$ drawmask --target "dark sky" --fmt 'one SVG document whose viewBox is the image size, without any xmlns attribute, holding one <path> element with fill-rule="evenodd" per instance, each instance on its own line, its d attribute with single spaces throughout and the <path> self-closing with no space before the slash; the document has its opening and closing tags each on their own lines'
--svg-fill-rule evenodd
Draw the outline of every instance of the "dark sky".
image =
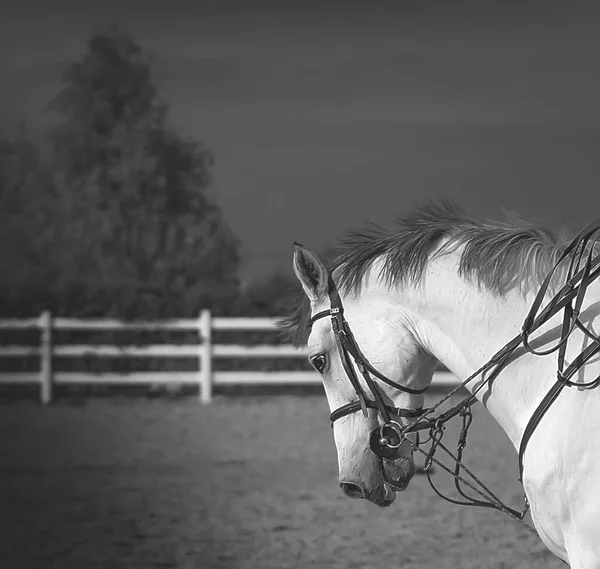
<svg viewBox="0 0 600 569">
<path fill-rule="evenodd" d="M 6 124 L 27 113 L 33 123 L 40 120 L 40 108 L 58 88 L 61 66 L 84 51 L 84 41 L 96 27 L 114 19 L 125 24 L 136 40 L 155 53 L 167 100 L 172 104 L 172 120 L 185 133 L 204 141 L 217 156 L 215 192 L 230 224 L 243 243 L 244 278 L 256 280 L 276 269 L 289 270 L 294 239 L 316 249 L 326 248 L 346 230 L 371 221 L 384 222 L 429 197 L 451 197 L 475 214 L 499 216 L 503 208 L 517 211 L 526 217 L 576 228 L 600 214 L 600 9 L 595 2 L 447 2 L 414 1 L 342 3 L 284 1 L 274 3 L 233 1 L 55 2 L 24 0 L 0 11 L 0 106 Z"/>
</svg>

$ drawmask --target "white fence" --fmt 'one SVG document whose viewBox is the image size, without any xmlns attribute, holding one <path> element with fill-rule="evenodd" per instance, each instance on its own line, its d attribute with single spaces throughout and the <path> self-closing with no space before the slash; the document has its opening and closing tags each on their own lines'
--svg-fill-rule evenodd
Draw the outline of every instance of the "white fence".
<svg viewBox="0 0 600 569">
<path fill-rule="evenodd" d="M 42 313 L 39 318 L 24 320 L 0 320 L 0 330 L 15 330 L 36 329 L 40 331 L 40 346 L 8 345 L 0 346 L 0 357 L 39 357 L 39 372 L 0 372 L 0 383 L 9 384 L 38 383 L 40 391 L 40 401 L 45 404 L 52 400 L 52 389 L 54 384 L 92 384 L 115 385 L 150 384 L 197 384 L 199 388 L 199 398 L 202 403 L 211 403 L 213 385 L 319 384 L 321 380 L 315 371 L 212 371 L 213 358 L 260 357 L 307 357 L 306 349 L 298 349 L 290 345 L 250 345 L 212 344 L 212 331 L 276 331 L 276 318 L 237 318 L 222 317 L 212 318 L 209 310 L 203 310 L 197 319 L 188 319 L 153 321 L 85 320 L 65 318 L 53 318 L 49 312 Z M 122 373 L 110 372 L 55 372 L 52 365 L 53 357 L 80 357 L 90 356 L 113 357 L 192 357 L 198 359 L 198 371 L 181 372 L 171 371 L 155 371 Z M 143 345 L 54 345 L 52 333 L 56 330 L 110 330 L 197 331 L 199 339 L 199 344 L 169 345 L 165 344 Z M 433 385 L 444 386 L 456 384 L 455 377 L 448 371 L 438 371 L 434 376 Z"/>
</svg>

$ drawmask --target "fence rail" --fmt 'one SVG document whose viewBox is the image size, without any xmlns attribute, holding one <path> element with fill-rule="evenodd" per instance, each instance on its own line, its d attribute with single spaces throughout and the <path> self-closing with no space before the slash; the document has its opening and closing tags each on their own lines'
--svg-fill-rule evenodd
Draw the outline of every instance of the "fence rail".
<svg viewBox="0 0 600 569">
<path fill-rule="evenodd" d="M 209 310 L 203 310 L 197 319 L 188 319 L 153 321 L 124 321 L 105 319 L 91 319 L 53 318 L 49 312 L 42 313 L 40 317 L 21 320 L 9 319 L 0 320 L 0 330 L 18 330 L 37 329 L 41 333 L 39 346 L 23 345 L 0 345 L 0 358 L 39 357 L 39 372 L 0 372 L 0 384 L 38 384 L 40 389 L 40 401 L 45 404 L 52 401 L 52 389 L 55 384 L 92 384 L 115 385 L 164 384 L 195 384 L 199 386 L 199 400 L 205 404 L 210 403 L 214 385 L 320 384 L 320 376 L 313 371 L 212 371 L 213 358 L 261 357 L 278 358 L 306 358 L 307 351 L 290 345 L 256 345 L 218 344 L 212 343 L 212 331 L 276 331 L 276 318 L 239 318 L 221 317 L 213 318 Z M 52 365 L 54 357 L 83 357 L 88 356 L 111 358 L 132 357 L 190 357 L 198 359 L 198 371 L 101 372 L 55 371 Z M 53 333 L 60 330 L 105 331 L 109 330 L 182 331 L 196 331 L 199 339 L 197 344 L 102 345 L 54 345 Z M 449 371 L 439 371 L 434 374 L 433 385 L 444 386 L 456 384 L 456 379 Z"/>
</svg>

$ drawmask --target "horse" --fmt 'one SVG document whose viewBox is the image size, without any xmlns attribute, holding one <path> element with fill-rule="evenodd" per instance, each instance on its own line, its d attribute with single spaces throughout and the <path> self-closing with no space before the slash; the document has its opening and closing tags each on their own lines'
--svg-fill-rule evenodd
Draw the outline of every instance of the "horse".
<svg viewBox="0 0 600 569">
<path fill-rule="evenodd" d="M 296 345 L 307 345 L 309 361 L 321 377 L 331 414 L 341 490 L 350 498 L 365 499 L 380 507 L 389 507 L 400 492 L 407 489 L 415 472 L 414 451 L 424 452 L 429 465 L 441 443 L 444 421 L 462 415 L 465 434 L 471 419 L 469 406 L 479 401 L 503 429 L 518 453 L 522 484 L 535 529 L 548 549 L 574 569 L 600 569 L 600 390 L 596 389 L 600 375 L 600 290 L 598 246 L 599 225 L 590 227 L 569 244 L 564 234 L 514 217 L 502 222 L 475 219 L 451 202 L 430 202 L 403 215 L 390 228 L 374 225 L 348 234 L 341 242 L 338 257 L 326 267 L 317 254 L 296 242 L 293 248 L 293 270 L 303 289 L 303 299 L 294 312 L 279 322 Z M 440 363 L 453 373 L 469 395 L 460 406 L 431 419 L 431 410 L 423 409 L 425 393 Z M 418 434 L 429 428 L 432 450 L 424 451 Z M 502 505 L 492 493 L 492 505 L 522 520 L 523 516 Z M 462 479 L 460 454 L 453 474 Z"/>
</svg>

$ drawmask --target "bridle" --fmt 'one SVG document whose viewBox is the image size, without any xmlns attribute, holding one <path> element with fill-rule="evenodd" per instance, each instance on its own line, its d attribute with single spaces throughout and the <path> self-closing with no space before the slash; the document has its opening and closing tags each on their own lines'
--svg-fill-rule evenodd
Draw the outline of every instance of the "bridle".
<svg viewBox="0 0 600 569">
<path fill-rule="evenodd" d="M 346 320 L 340 295 L 331 273 L 328 277 L 328 292 L 330 307 L 312 316 L 309 321 L 310 327 L 319 319 L 330 316 L 336 345 L 346 374 L 356 393 L 357 399 L 334 410 L 329 417 L 332 425 L 338 420 L 359 411 L 368 419 L 368 409 L 376 410 L 383 423 L 370 432 L 369 449 L 378 457 L 395 460 L 403 443 L 407 441 L 418 451 L 425 455 L 425 472 L 434 491 L 445 500 L 460 505 L 485 507 L 499 510 L 518 520 L 525 527 L 536 534 L 534 529 L 523 521 L 529 506 L 526 497 L 524 510 L 518 511 L 507 506 L 488 489 L 462 462 L 468 430 L 472 421 L 471 406 L 477 402 L 476 394 L 497 377 L 517 348 L 522 345 L 527 352 L 540 356 L 558 351 L 557 380 L 535 410 L 526 427 L 519 448 L 519 480 L 522 481 L 524 454 L 528 443 L 538 424 L 564 387 L 593 388 L 600 384 L 600 377 L 584 384 L 570 381 L 574 374 L 600 350 L 600 337 L 585 327 L 579 317 L 588 286 L 600 275 L 600 255 L 595 256 L 596 246 L 600 238 L 600 220 L 587 225 L 565 249 L 541 285 L 519 334 L 498 351 L 489 361 L 460 383 L 430 408 L 398 408 L 386 404 L 371 375 L 400 391 L 410 394 L 423 394 L 427 388 L 419 389 L 410 388 L 388 378 L 373 367 L 362 353 Z M 562 310 L 564 312 L 560 338 L 556 345 L 544 351 L 534 351 L 529 342 L 530 335 Z M 464 500 L 456 500 L 441 493 L 433 483 L 430 467 L 433 462 L 455 478 L 455 487 Z M 576 326 L 592 341 L 568 366 L 564 368 L 567 342 Z M 571 255 L 565 284 L 540 312 L 541 307 L 557 268 Z M 442 442 L 446 422 L 457 416 L 463 419 L 455 456 Z M 470 394 L 456 405 L 435 417 L 430 417 L 439 407 L 478 376 L 483 380 Z M 407 438 L 407 433 L 416 433 L 429 430 L 430 449 L 426 451 L 421 448 L 419 441 L 413 442 Z M 440 447 L 456 462 L 453 471 L 433 456 Z M 373 398 L 367 397 L 354 371 L 352 360 L 362 375 Z M 461 483 L 485 499 L 476 499 L 466 494 Z M 414 419 L 403 427 L 392 416 Z M 467 481 L 461 474 L 462 469 L 474 482 Z"/>
<path fill-rule="evenodd" d="M 395 416 L 405 418 L 415 418 L 422 415 L 424 408 L 400 408 L 387 405 L 372 378 L 371 374 L 388 385 L 402 392 L 410 394 L 424 394 L 428 387 L 421 389 L 410 388 L 392 380 L 374 368 L 362 353 L 344 316 L 344 310 L 339 292 L 331 274 L 328 275 L 328 292 L 330 303 L 330 309 L 319 312 L 310 318 L 309 323 L 310 328 L 319 319 L 330 316 L 336 345 L 344 370 L 356 393 L 357 399 L 334 410 L 330 415 L 331 426 L 338 420 L 361 410 L 364 417 L 369 418 L 368 408 L 376 410 L 383 420 L 383 425 L 373 430 L 370 436 L 370 448 L 377 456 L 390 459 L 395 457 L 402 443 L 400 433 L 401 425 L 391 418 Z M 372 399 L 367 397 L 355 373 L 351 360 L 353 360 L 364 379 L 372 395 Z"/>
</svg>

